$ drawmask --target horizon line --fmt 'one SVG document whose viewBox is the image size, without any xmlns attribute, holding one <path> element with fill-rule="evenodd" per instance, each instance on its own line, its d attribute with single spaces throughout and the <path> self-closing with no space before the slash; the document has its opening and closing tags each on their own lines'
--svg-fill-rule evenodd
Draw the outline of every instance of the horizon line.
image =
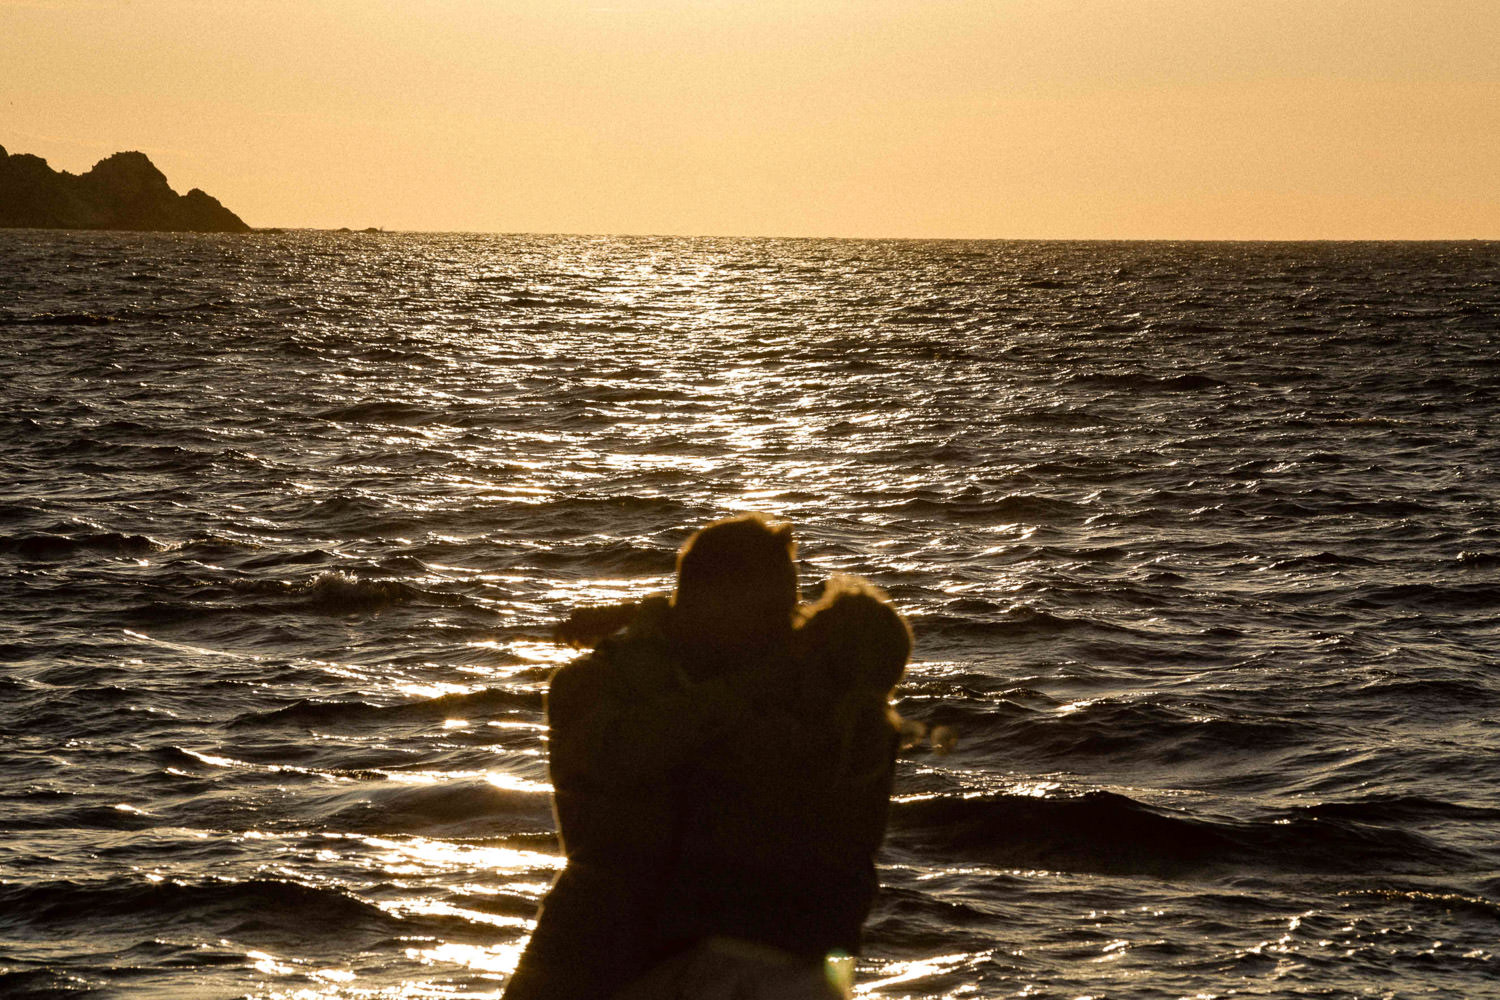
<svg viewBox="0 0 1500 1000">
<path fill-rule="evenodd" d="M 567 236 L 608 239 L 814 240 L 823 241 L 877 242 L 1031 242 L 1084 243 L 1483 243 L 1500 242 L 1500 236 L 1451 236 L 1429 237 L 1375 236 L 1343 237 L 1296 236 L 1282 237 L 1248 237 L 1226 236 L 1204 237 L 1155 236 L 1141 237 L 1089 236 L 878 236 L 695 233 L 454 229 L 388 229 L 381 227 L 284 226 L 251 226 L 251 233 L 302 232 L 346 233 L 350 235 L 470 235 L 542 237 L 547 236 Z"/>
</svg>

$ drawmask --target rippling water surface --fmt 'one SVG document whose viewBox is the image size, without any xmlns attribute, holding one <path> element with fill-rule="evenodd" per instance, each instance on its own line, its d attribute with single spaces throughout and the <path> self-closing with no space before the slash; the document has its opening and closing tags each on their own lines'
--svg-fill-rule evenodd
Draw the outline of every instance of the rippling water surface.
<svg viewBox="0 0 1500 1000">
<path fill-rule="evenodd" d="M 888 588 L 919 636 L 899 710 L 960 733 L 955 753 L 905 755 L 859 984 L 866 997 L 1478 996 L 1497 990 L 1500 906 L 1500 244 L 915 243 L 287 233 L 235 238 L 7 232 L 0 240 L 0 995 L 147 997 L 488 997 L 503 989 L 539 897 L 560 865 L 549 811 L 540 692 L 563 653 L 540 640 L 569 608 L 667 587 L 676 548 L 697 524 L 739 509 L 773 510 L 798 524 L 807 587 L 834 571 L 861 572 Z"/>
</svg>

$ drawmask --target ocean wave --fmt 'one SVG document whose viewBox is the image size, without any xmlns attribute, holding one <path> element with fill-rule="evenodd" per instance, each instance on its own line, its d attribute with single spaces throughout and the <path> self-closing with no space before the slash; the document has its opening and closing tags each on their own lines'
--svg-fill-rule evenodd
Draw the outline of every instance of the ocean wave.
<svg viewBox="0 0 1500 1000">
<path fill-rule="evenodd" d="M 255 548 L 260 550 L 262 554 L 240 558 L 235 567 L 242 571 L 253 571 L 284 566 L 315 565 L 330 562 L 337 558 L 333 552 L 324 548 L 314 548 L 303 550 L 289 550 L 282 548 L 267 550 L 262 546 L 245 546 L 245 548 Z"/>
<path fill-rule="evenodd" d="M 1368 704 L 1372 703 L 1393 715 L 1403 715 L 1418 707 L 1428 713 L 1447 709 L 1468 714 L 1477 708 L 1488 708 L 1500 703 L 1500 688 L 1486 683 L 1483 679 L 1446 676 L 1410 676 L 1395 674 L 1378 676 L 1351 689 L 1345 696 Z"/>
<path fill-rule="evenodd" d="M 1379 565 L 1378 561 L 1356 555 L 1352 553 L 1337 553 L 1329 551 L 1323 551 L 1315 553 L 1302 554 L 1272 561 L 1267 564 L 1269 569 L 1279 571 L 1301 569 L 1317 570 L 1327 567 L 1347 567 Z"/>
<path fill-rule="evenodd" d="M 42 799 L 27 804 L 25 808 L 10 808 L 0 819 L 0 830 L 8 830 L 20 833 L 27 831 L 43 831 L 63 829 L 129 831 L 148 830 L 161 824 L 159 818 L 148 812 L 132 807 L 123 809 L 122 804 L 77 804 L 71 802 L 72 796 L 61 797 L 56 801 L 49 801 L 43 796 L 28 796 L 33 799 Z M 112 731 L 99 729 L 95 732 L 101 734 Z"/>
<path fill-rule="evenodd" d="M 376 725 L 397 722 L 430 722 L 453 718 L 494 715 L 523 710 L 535 712 L 541 708 L 543 698 L 539 692 L 489 688 L 465 694 L 452 694 L 414 702 L 385 706 L 358 701 L 325 701 L 302 699 L 281 708 L 237 716 L 230 722 L 230 726 L 283 726 L 320 727 Z"/>
<path fill-rule="evenodd" d="M 90 881 L 57 880 L 18 884 L 0 884 L 0 926 L 31 927 L 125 921 L 145 916 L 154 921 L 190 921 L 224 928 L 250 920 L 275 920 L 285 928 L 318 932 L 329 927 L 397 934 L 411 927 L 406 921 L 365 900 L 333 888 L 270 878 L 148 881 L 137 877 Z"/>
<path fill-rule="evenodd" d="M 108 314 L 79 312 L 40 312 L 27 315 L 9 314 L 0 314 L 0 326 L 16 325 L 59 326 L 65 327 L 84 326 L 103 326 L 113 324 L 121 321 L 119 317 Z"/>
<path fill-rule="evenodd" d="M 1068 384 L 1080 385 L 1115 390 L 1134 390 L 1172 392 L 1188 392 L 1222 388 L 1226 387 L 1226 382 L 1204 373 L 1184 373 L 1167 376 L 1159 376 L 1142 373 L 1086 373 L 1072 376 L 1066 380 Z"/>
<path fill-rule="evenodd" d="M 1418 608 L 1442 611 L 1491 611 L 1500 609 L 1500 583 L 1481 583 L 1451 584 L 1401 584 L 1363 588 L 1351 594 L 1343 602 L 1346 606 L 1361 609 Z"/>
<path fill-rule="evenodd" d="M 656 576 L 671 573 L 676 561 L 676 548 L 666 544 L 647 544 L 625 539 L 611 539 L 602 541 L 589 540 L 579 543 L 562 543 L 533 551 L 526 562 L 546 569 L 586 567 L 592 571 Z"/>
<path fill-rule="evenodd" d="M 322 527 L 349 519 L 365 527 L 369 521 L 359 522 L 360 518 L 367 518 L 371 515 L 384 516 L 392 513 L 387 503 L 377 497 L 355 491 L 341 491 L 333 494 L 319 496 L 304 503 L 293 509 L 292 513 L 299 520 Z"/>
<path fill-rule="evenodd" d="M 1033 712 L 1015 716 L 1004 730 L 989 733 L 986 740 L 1007 753 L 1067 763 L 1080 758 L 1113 758 L 1132 767 L 1142 762 L 1177 763 L 1216 757 L 1242 758 L 1246 754 L 1273 753 L 1307 740 L 1307 726 L 1291 720 L 1222 717 L 1203 706 L 1105 699 L 1091 702 L 1064 712 Z M 960 726 L 961 734 L 973 728 L 953 720 L 945 724 Z"/>
<path fill-rule="evenodd" d="M 1462 804 L 1420 795 L 1375 794 L 1356 800 L 1322 802 L 1289 810 L 1288 817 L 1305 816 L 1319 818 L 1327 817 L 1365 822 L 1384 823 L 1396 822 L 1487 821 L 1500 820 L 1500 807 Z"/>
<path fill-rule="evenodd" d="M 718 511 L 695 501 L 691 496 L 653 495 L 649 492 L 632 489 L 628 486 L 621 489 L 603 493 L 570 492 L 544 497 L 535 502 L 491 506 L 478 510 L 455 512 L 452 523 L 472 530 L 519 532 L 530 540 L 540 525 L 550 526 L 536 541 L 553 545 L 558 537 L 569 538 L 591 535 L 617 537 L 629 530 L 660 532 L 671 538 L 665 544 L 673 552 L 688 537 L 686 527 L 710 520 Z M 502 468 L 480 471 L 495 474 L 515 475 L 519 470 Z"/>
<path fill-rule="evenodd" d="M 503 305 L 520 309 L 580 309 L 596 307 L 599 303 L 589 298 L 578 296 L 549 296 L 541 294 L 530 294 L 525 292 L 501 297 L 499 301 Z"/>
<path fill-rule="evenodd" d="M 939 612 L 909 615 L 909 619 L 919 634 L 931 631 L 951 637 L 961 636 L 967 639 L 998 643 L 1008 638 L 1076 638 L 1099 637 L 1115 641 L 1153 638 L 1149 632 L 1084 614 L 1067 615 L 1028 606 L 1010 608 L 1000 617 L 981 619 Z"/>
<path fill-rule="evenodd" d="M 912 851 L 949 853 L 1007 867 L 1118 874 L 1152 874 L 1166 877 L 1215 872 L 1250 871 L 1261 873 L 1418 873 L 1439 871 L 1472 858 L 1416 832 L 1340 818 L 1297 815 L 1250 822 L 1203 818 L 1179 810 L 1150 806 L 1114 792 L 1096 791 L 1075 795 L 1043 798 L 1030 796 L 938 797 L 896 803 L 891 822 L 893 842 Z"/>
<path fill-rule="evenodd" d="M 516 833 L 550 833 L 554 825 L 549 791 L 506 789 L 481 781 L 448 780 L 428 785 L 390 785 L 377 789 L 362 787 L 353 801 L 321 817 L 320 824 L 328 829 L 369 834 L 411 833 L 452 837 L 495 836 Z"/>
<path fill-rule="evenodd" d="M 48 532 L 25 533 L 17 535 L 0 535 L 0 552 L 29 560 L 62 560 L 86 553 L 96 553 L 121 557 L 138 557 L 166 551 L 170 545 L 145 535 L 104 531 L 71 535 Z"/>
<path fill-rule="evenodd" d="M 1010 411 L 1006 416 L 1009 421 L 1021 426 L 1034 426 L 1044 428 L 1078 430 L 1107 427 L 1119 424 L 1118 420 L 1095 411 L 1086 406 L 1064 403 L 1058 403 L 1044 406 L 1030 405 Z"/>
<path fill-rule="evenodd" d="M 383 346 L 367 348 L 355 355 L 359 360 L 369 362 L 390 362 L 419 367 L 435 366 L 441 363 L 436 357 L 423 351 Z"/>
<path fill-rule="evenodd" d="M 351 423 L 386 423 L 416 425 L 433 420 L 442 415 L 440 411 L 415 404 L 398 401 L 372 401 L 320 411 L 313 415 L 324 420 Z"/>
<path fill-rule="evenodd" d="M 1484 897 L 1461 892 L 1435 890 L 1428 888 L 1369 887 L 1337 890 L 1337 895 L 1343 899 L 1360 898 L 1405 904 L 1422 909 L 1435 909 L 1448 913 L 1458 912 L 1494 921 L 1500 921 L 1500 901 Z"/>
<path fill-rule="evenodd" d="M 877 942 L 880 951 L 917 954 L 951 953 L 956 949 L 970 948 L 981 954 L 993 945 L 994 940 L 984 930 L 993 918 L 993 910 L 970 900 L 962 900 L 883 883 L 866 924 L 864 936 L 867 943 Z M 1008 876 L 1000 873 L 987 874 L 986 881 L 995 890 L 1007 889 Z M 953 985 L 972 985 L 972 981 Z"/>
<path fill-rule="evenodd" d="M 925 496 L 899 502 L 889 508 L 892 512 L 909 516 L 933 515 L 964 520 L 1036 521 L 1042 523 L 1075 522 L 1093 512 L 1087 505 L 1057 498 L 1025 494 L 1012 494 L 990 498 L 975 493 L 953 497 Z"/>
<path fill-rule="evenodd" d="M 341 570 L 323 571 L 310 578 L 296 581 L 248 579 L 227 581 L 227 587 L 242 595 L 282 598 L 299 609 L 329 614 L 353 614 L 370 612 L 394 605 L 417 604 L 451 606 L 463 602 L 458 596 L 422 588 L 396 578 L 363 578 Z"/>
<path fill-rule="evenodd" d="M 926 854 L 952 854 L 1006 867 L 1121 874 L 1180 875 L 1225 865 L 1237 855 L 1239 844 L 1230 832 L 1182 814 L 1170 814 L 1114 793 L 1092 792 L 1083 795 L 1049 799 L 1007 795 L 966 798 L 940 797 L 895 803 L 892 810 L 890 839 L 897 845 Z"/>
<path fill-rule="evenodd" d="M 55 1000 L 59 997 L 74 996 L 86 997 L 97 992 L 105 984 L 102 979 L 67 972 L 54 968 L 20 968 L 26 964 L 42 964 L 18 961 L 0 952 L 0 994 L 10 1000 Z"/>
</svg>

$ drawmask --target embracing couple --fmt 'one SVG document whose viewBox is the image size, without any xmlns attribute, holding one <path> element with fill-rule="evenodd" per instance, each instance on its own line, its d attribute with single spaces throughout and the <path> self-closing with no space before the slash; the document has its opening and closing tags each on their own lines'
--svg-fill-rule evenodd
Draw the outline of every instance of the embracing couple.
<svg viewBox="0 0 1500 1000">
<path fill-rule="evenodd" d="M 878 590 L 857 578 L 833 578 L 818 601 L 800 606 L 790 526 L 756 514 L 716 522 L 699 531 L 679 552 L 675 594 L 576 614 L 559 630 L 559 639 L 595 648 L 554 674 L 547 697 L 555 815 L 567 863 L 543 902 L 536 928 L 505 993 L 506 1000 L 832 1000 L 847 996 L 861 927 L 876 890 L 873 858 L 885 829 L 899 729 L 888 700 L 911 651 L 910 631 Z"/>
</svg>

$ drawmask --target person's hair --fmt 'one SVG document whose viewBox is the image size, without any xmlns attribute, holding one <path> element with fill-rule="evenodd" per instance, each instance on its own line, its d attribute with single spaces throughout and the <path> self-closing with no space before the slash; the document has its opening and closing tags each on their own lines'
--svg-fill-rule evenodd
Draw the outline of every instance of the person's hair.
<svg viewBox="0 0 1500 1000">
<path fill-rule="evenodd" d="M 854 782 L 889 780 L 890 748 L 903 730 L 904 721 L 890 704 L 890 694 L 900 680 L 913 647 L 912 634 L 903 617 L 892 607 L 883 591 L 859 577 L 835 576 L 826 583 L 821 597 L 803 610 L 803 622 L 799 629 L 799 642 L 804 658 L 804 713 L 824 719 L 835 741 L 836 771 Z"/>
<path fill-rule="evenodd" d="M 900 681 L 913 646 L 911 630 L 880 589 L 857 576 L 834 576 L 827 582 L 821 597 L 805 609 L 802 629 L 804 646 L 826 672 L 826 679 L 837 690 L 859 689 L 888 693 Z"/>
<path fill-rule="evenodd" d="M 745 514 L 713 522 L 694 534 L 679 552 L 673 610 L 684 639 L 702 647 L 751 654 L 788 639 L 798 598 L 795 547 L 790 524 L 759 514 Z"/>
<path fill-rule="evenodd" d="M 677 562 L 677 600 L 691 600 L 704 590 L 760 586 L 778 594 L 789 608 L 795 605 L 797 598 L 797 582 L 794 562 L 795 548 L 790 524 L 756 512 L 715 521 L 696 532 L 680 550 Z"/>
</svg>

